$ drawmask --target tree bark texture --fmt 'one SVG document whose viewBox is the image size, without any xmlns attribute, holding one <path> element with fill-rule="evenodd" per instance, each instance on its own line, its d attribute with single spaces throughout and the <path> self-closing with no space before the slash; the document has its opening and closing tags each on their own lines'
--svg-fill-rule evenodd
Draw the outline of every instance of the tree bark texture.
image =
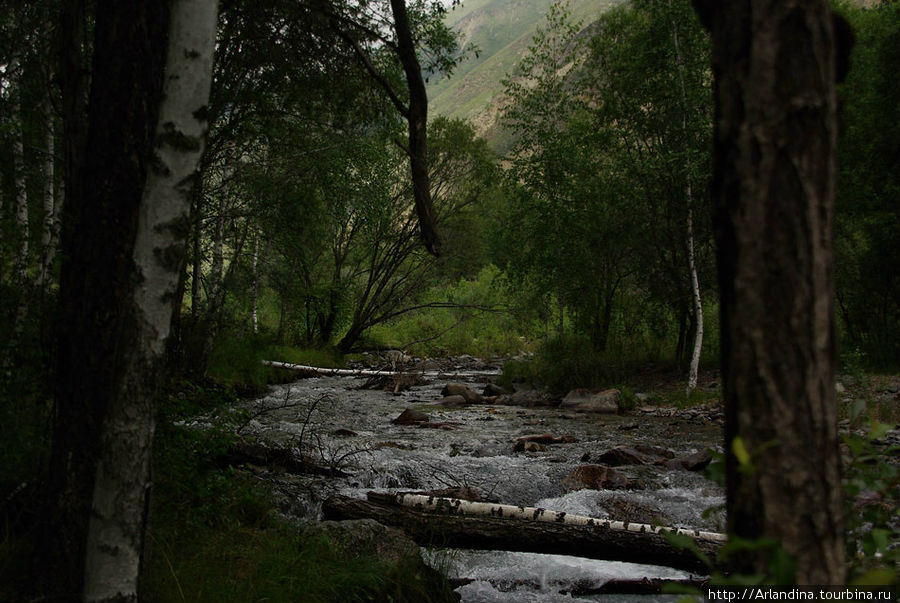
<svg viewBox="0 0 900 603">
<path fill-rule="evenodd" d="M 655 533 L 614 529 L 601 525 L 572 525 L 559 522 L 520 520 L 491 516 L 473 516 L 452 514 L 452 507 L 433 513 L 417 509 L 335 495 L 323 503 L 323 519 L 332 520 L 371 518 L 385 525 L 401 528 L 419 545 L 490 550 L 501 550 L 577 556 L 589 558 L 661 565 L 703 573 L 709 570 L 691 553 L 671 546 L 664 536 Z M 698 547 L 708 555 L 714 556 L 721 543 L 697 540 Z"/>
<path fill-rule="evenodd" d="M 27 282 L 27 273 L 30 235 L 23 138 L 21 114 L 21 100 L 22 96 L 21 85 L 23 79 L 21 71 L 23 69 L 17 57 L 13 56 L 7 68 L 8 73 L 12 74 L 11 89 L 11 111 L 10 120 L 16 130 L 13 145 L 13 165 L 14 177 L 16 229 L 19 243 L 14 259 L 14 277 L 19 287 L 24 287 Z"/>
<path fill-rule="evenodd" d="M 205 140 L 217 16 L 217 0 L 174 0 L 172 4 L 164 87 L 153 147 L 153 157 L 139 208 L 133 254 L 133 287 L 129 312 L 134 332 L 130 349 L 121 350 L 123 359 L 117 391 L 110 403 L 102 435 L 100 461 L 97 470 L 86 558 L 85 599 L 91 601 L 136 600 L 147 502 L 155 403 L 171 321 L 190 225 L 191 192 L 198 175 L 197 171 Z"/>
<path fill-rule="evenodd" d="M 424 81 L 416 54 L 414 42 L 407 12 L 405 0 L 391 0 L 391 4 L 397 36 L 397 52 L 406 77 L 409 91 L 409 100 L 407 118 L 409 129 L 409 146 L 407 150 L 410 158 L 415 206 L 419 220 L 420 234 L 427 250 L 436 256 L 440 250 L 440 240 L 436 227 L 436 221 L 431 194 L 427 160 L 427 108 L 428 104 Z"/>
<path fill-rule="evenodd" d="M 39 277 L 39 285 L 45 294 L 49 292 L 52 281 L 52 268 L 56 256 L 59 228 L 59 207 L 55 193 L 55 119 L 49 90 L 44 109 L 46 122 L 45 143 L 44 172 L 42 244 L 41 248 L 41 263 Z"/>
<path fill-rule="evenodd" d="M 832 239 L 836 130 L 835 57 L 830 7 L 826 0 L 744 0 L 728 3 L 696 2 L 712 33 L 716 104 L 713 197 L 716 201 L 716 232 L 721 303 L 722 361 L 726 412 L 728 534 L 748 539 L 775 538 L 798 561 L 796 580 L 802 584 L 841 584 L 845 577 L 840 475 L 834 378 Z M 737 562 L 735 569 L 757 573 L 768 571 L 764 552 L 756 552 Z M 753 471 L 741 470 L 734 449 L 736 440 L 748 450 Z"/>
<path fill-rule="evenodd" d="M 162 80 L 168 8 L 166 3 L 97 1 L 87 122 L 81 112 L 84 106 L 81 28 L 86 19 L 81 2 L 66 3 L 62 13 L 63 47 L 76 52 L 75 58 L 63 54 L 61 66 L 66 124 L 67 145 L 67 196 L 63 226 L 60 295 L 61 326 L 58 333 L 56 411 L 50 469 L 50 489 L 41 560 L 35 560 L 40 588 L 47 597 L 81 598 L 83 594 L 87 532 L 104 419 L 120 390 L 128 361 L 126 351 L 136 345 L 137 332 L 130 309 L 134 284 L 133 251 L 139 208 L 146 175 Z"/>
<path fill-rule="evenodd" d="M 689 274 L 696 326 L 694 340 L 688 376 L 687 391 L 689 393 L 696 389 L 703 341 L 703 317 L 702 300 L 695 257 L 694 233 L 693 224 L 693 208 L 694 204 L 692 180 L 692 167 L 688 150 L 688 146 L 690 142 L 687 123 L 688 110 L 687 101 L 687 94 L 684 75 L 684 63 L 681 51 L 677 25 L 673 17 L 671 21 L 673 40 L 679 84 L 682 133 L 684 137 L 685 153 L 685 200 L 687 205 L 686 218 L 686 244 Z M 672 6 L 669 0 L 668 4 L 670 11 Z"/>
</svg>

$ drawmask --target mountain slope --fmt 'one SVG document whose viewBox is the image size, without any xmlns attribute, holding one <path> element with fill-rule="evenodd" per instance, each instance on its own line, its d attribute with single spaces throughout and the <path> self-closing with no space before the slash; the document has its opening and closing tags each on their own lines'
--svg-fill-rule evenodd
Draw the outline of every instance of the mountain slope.
<svg viewBox="0 0 900 603">
<path fill-rule="evenodd" d="M 480 135 L 486 136 L 496 148 L 504 146 L 498 138 L 503 137 L 496 127 L 500 112 L 500 98 L 503 88 L 501 80 L 511 73 L 532 42 L 532 38 L 553 0 L 465 0 L 460 7 L 450 12 L 447 19 L 448 25 L 461 34 L 463 43 L 473 43 L 481 50 L 479 58 L 471 57 L 460 65 L 450 78 L 431 79 L 428 89 L 431 114 L 473 120 Z M 622 0 L 571 0 L 570 5 L 573 19 L 586 25 L 594 20 L 604 11 Z"/>
</svg>

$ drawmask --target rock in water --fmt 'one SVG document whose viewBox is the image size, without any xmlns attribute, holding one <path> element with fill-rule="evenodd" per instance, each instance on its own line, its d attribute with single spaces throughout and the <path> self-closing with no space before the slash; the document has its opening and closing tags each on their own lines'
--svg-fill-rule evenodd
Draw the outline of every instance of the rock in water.
<svg viewBox="0 0 900 603">
<path fill-rule="evenodd" d="M 564 408 L 582 412 L 605 414 L 614 414 L 618 413 L 619 407 L 618 403 L 621 397 L 621 392 L 617 389 L 610 389 L 602 391 L 596 394 L 584 389 L 576 389 L 569 392 L 560 404 L 560 408 Z"/>
<path fill-rule="evenodd" d="M 467 404 L 479 404 L 482 400 L 481 395 L 462 383 L 448 383 L 442 390 L 441 394 L 446 397 L 455 396 L 462 396 L 465 400 Z"/>
<path fill-rule="evenodd" d="M 429 416 L 423 412 L 412 409 L 406 409 L 396 418 L 392 422 L 393 424 L 400 425 L 410 425 L 428 422 L 429 420 Z"/>
<path fill-rule="evenodd" d="M 461 395 L 450 395 L 441 399 L 438 403 L 443 406 L 453 407 L 458 406 L 463 406 L 467 404 L 466 398 Z"/>
<path fill-rule="evenodd" d="M 711 462 L 712 458 L 710 454 L 707 450 L 702 450 L 692 454 L 677 458 L 666 462 L 665 465 L 670 468 L 681 469 L 685 469 L 689 471 L 701 471 Z"/>
<path fill-rule="evenodd" d="M 610 489 L 622 489 L 631 487 L 631 481 L 621 474 L 607 466 L 595 464 L 591 465 L 584 465 L 577 467 L 562 480 L 562 484 L 569 490 L 592 489 L 599 490 Z"/>
</svg>

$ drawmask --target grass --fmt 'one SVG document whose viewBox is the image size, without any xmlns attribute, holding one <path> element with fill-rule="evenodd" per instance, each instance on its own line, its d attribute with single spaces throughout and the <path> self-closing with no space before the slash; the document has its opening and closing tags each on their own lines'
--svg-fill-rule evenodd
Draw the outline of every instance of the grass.
<svg viewBox="0 0 900 603">
<path fill-rule="evenodd" d="M 208 378 L 215 383 L 235 391 L 244 396 L 251 396 L 263 394 L 269 384 L 288 381 L 296 377 L 291 371 L 269 367 L 262 364 L 262 360 L 268 360 L 323 367 L 344 367 L 343 357 L 333 348 L 315 349 L 298 348 L 275 343 L 265 336 L 243 336 L 231 334 L 223 334 L 216 341 L 211 354 L 207 374 Z"/>
</svg>

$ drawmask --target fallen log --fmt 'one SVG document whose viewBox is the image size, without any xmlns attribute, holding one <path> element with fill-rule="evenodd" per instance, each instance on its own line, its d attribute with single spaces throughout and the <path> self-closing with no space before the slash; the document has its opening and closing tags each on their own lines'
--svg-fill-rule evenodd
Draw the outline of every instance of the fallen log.
<svg viewBox="0 0 900 603">
<path fill-rule="evenodd" d="M 320 367 L 288 363 L 277 361 L 263 360 L 262 363 L 266 366 L 290 370 L 309 375 L 332 376 L 361 376 L 375 377 L 409 375 L 415 375 L 423 378 L 434 379 L 458 379 L 462 376 L 469 378 L 492 378 L 497 376 L 498 372 L 474 371 L 468 371 L 464 370 L 452 372 L 433 370 L 411 370 L 401 371 L 362 369 L 343 369 Z"/>
<path fill-rule="evenodd" d="M 459 516 L 484 516 L 526 520 L 585 526 L 600 525 L 609 529 L 661 534 L 666 532 L 689 536 L 697 540 L 724 543 L 726 539 L 726 534 L 713 532 L 680 528 L 671 528 L 633 522 L 627 522 L 576 515 L 541 508 L 479 502 L 460 499 L 438 497 L 426 494 L 407 493 L 386 494 L 371 492 L 367 495 L 370 501 L 409 507 L 419 510 L 439 513 L 443 512 Z"/>
<path fill-rule="evenodd" d="M 297 455 L 288 448 L 272 448 L 262 444 L 239 442 L 218 455 L 214 459 L 215 464 L 222 467 L 250 464 L 263 467 L 274 467 L 291 474 L 307 474 L 324 475 L 334 477 L 347 477 L 346 473 L 335 468 L 331 468 L 320 465 L 305 455 Z"/>
<path fill-rule="evenodd" d="M 399 495 L 369 493 L 369 501 L 338 495 L 332 496 L 323 503 L 323 518 L 333 520 L 372 518 L 384 524 L 401 528 L 420 545 L 459 548 L 544 553 L 665 566 L 705 574 L 710 569 L 691 552 L 672 546 L 663 534 L 651 530 L 638 531 L 616 527 L 619 523 L 594 518 L 592 522 L 570 523 L 558 519 L 561 514 L 535 509 L 426 497 L 438 502 L 432 506 L 436 512 L 426 511 L 427 506 L 407 507 L 396 504 Z M 492 515 L 480 516 L 458 513 L 463 503 L 523 510 L 518 514 L 506 511 Z M 721 546 L 721 542 L 699 537 L 696 541 L 698 549 L 708 557 L 713 558 Z M 417 497 L 422 495 L 402 495 L 402 498 Z"/>
<path fill-rule="evenodd" d="M 328 368 L 302 365 L 275 361 L 263 360 L 262 363 L 266 366 L 291 370 L 303 373 L 326 376 L 388 376 L 401 374 L 403 372 L 383 370 L 359 369 L 348 369 Z"/>
</svg>

